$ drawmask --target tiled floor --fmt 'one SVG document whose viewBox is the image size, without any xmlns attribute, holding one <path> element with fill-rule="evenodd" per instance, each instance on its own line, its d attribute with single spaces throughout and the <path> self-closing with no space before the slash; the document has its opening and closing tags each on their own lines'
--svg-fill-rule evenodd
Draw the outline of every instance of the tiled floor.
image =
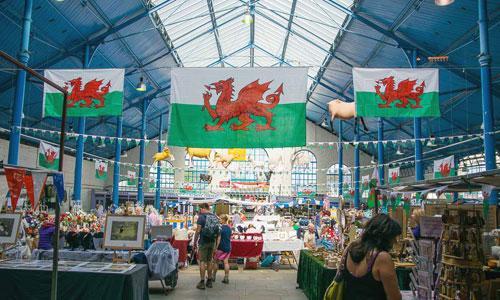
<svg viewBox="0 0 500 300">
<path fill-rule="evenodd" d="M 191 299 L 246 300 L 306 300 L 307 298 L 301 290 L 296 288 L 296 270 L 286 269 L 277 272 L 268 269 L 262 270 L 242 270 L 241 268 L 237 271 L 231 271 L 230 276 L 230 284 L 226 285 L 221 283 L 223 272 L 219 271 L 217 274 L 217 279 L 212 289 L 199 290 L 195 287 L 199 280 L 199 273 L 196 265 L 179 272 L 179 278 L 177 287 L 165 296 L 162 292 L 160 281 L 150 281 L 150 299 L 154 300 L 159 299 L 187 300 Z"/>
</svg>

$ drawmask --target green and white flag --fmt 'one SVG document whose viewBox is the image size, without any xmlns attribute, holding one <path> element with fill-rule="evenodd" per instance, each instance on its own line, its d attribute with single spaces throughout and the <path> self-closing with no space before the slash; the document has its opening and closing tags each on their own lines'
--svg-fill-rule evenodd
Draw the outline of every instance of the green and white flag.
<svg viewBox="0 0 500 300">
<path fill-rule="evenodd" d="M 438 69 L 425 68 L 419 69 L 386 69 L 364 68 L 353 68 L 353 77 L 356 108 L 356 115 L 364 117 L 440 117 L 439 94 L 439 73 Z"/>
<path fill-rule="evenodd" d="M 47 169 L 58 170 L 59 162 L 59 148 L 46 143 L 42 141 L 41 141 L 39 146 L 38 153 L 38 161 L 39 167 L 45 168 Z"/>
<path fill-rule="evenodd" d="M 67 101 L 67 116 L 72 117 L 77 117 L 86 116 L 90 117 L 103 116 L 117 116 L 122 114 L 124 75 L 124 69 L 67 69 L 65 70 L 45 70 L 44 76 L 59 85 L 65 88 L 69 93 Z M 49 85 L 45 83 L 43 99 L 44 105 L 44 116 L 56 117 L 60 117 L 62 113 L 63 94 Z"/>
<path fill-rule="evenodd" d="M 130 185 L 137 185 L 137 179 L 136 172 L 134 171 L 127 171 L 127 184 Z"/>
<path fill-rule="evenodd" d="M 305 122 L 307 87 L 307 68 L 173 68 L 171 74 L 171 96 L 170 123 L 168 139 L 168 145 L 207 148 L 266 148 L 304 146 L 306 142 L 306 129 Z"/>
<path fill-rule="evenodd" d="M 434 171 L 434 178 L 440 178 L 452 176 L 456 176 L 456 172 L 454 155 L 453 155 L 443 159 L 434 161 L 434 165 L 433 169 Z"/>
<path fill-rule="evenodd" d="M 95 161 L 95 177 L 100 180 L 106 180 L 108 175 L 108 166 L 107 162 L 101 161 Z"/>
<path fill-rule="evenodd" d="M 362 190 L 364 191 L 369 189 L 370 175 L 366 175 L 362 176 Z"/>
<path fill-rule="evenodd" d="M 396 167 L 394 168 L 389 168 L 388 171 L 388 181 L 390 185 L 397 184 L 401 183 L 400 182 L 400 167 Z"/>
</svg>

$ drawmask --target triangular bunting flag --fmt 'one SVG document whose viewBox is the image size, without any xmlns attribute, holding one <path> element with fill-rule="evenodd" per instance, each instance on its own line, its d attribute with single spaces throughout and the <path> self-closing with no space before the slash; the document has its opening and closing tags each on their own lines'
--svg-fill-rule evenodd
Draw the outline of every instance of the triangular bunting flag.
<svg viewBox="0 0 500 300">
<path fill-rule="evenodd" d="M 35 201 L 34 188 L 33 179 L 31 174 L 26 174 L 24 177 L 24 183 L 31 206 L 32 209 L 34 209 Z"/>
<path fill-rule="evenodd" d="M 20 194 L 23 186 L 25 173 L 25 169 L 6 167 L 4 168 L 8 186 L 10 193 L 12 207 L 12 211 L 15 211 Z"/>
<path fill-rule="evenodd" d="M 56 189 L 58 201 L 60 205 L 64 199 L 64 178 L 62 173 L 55 173 L 51 175 L 53 176 L 53 182 Z"/>
<path fill-rule="evenodd" d="M 46 172 L 38 172 L 32 171 L 31 178 L 32 176 L 34 191 L 34 204 L 33 209 L 34 209 L 38 208 L 41 195 L 43 190 L 45 186 L 48 173 Z"/>
</svg>

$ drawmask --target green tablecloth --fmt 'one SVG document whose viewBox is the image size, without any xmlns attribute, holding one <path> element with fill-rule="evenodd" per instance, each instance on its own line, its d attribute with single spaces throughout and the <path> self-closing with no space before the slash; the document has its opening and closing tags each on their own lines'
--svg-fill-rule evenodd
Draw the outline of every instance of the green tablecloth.
<svg viewBox="0 0 500 300">
<path fill-rule="evenodd" d="M 137 265 L 134 269 L 122 274 L 99 273 L 85 272 L 77 272 L 71 271 L 58 273 L 58 299 L 121 299 L 149 299 L 148 288 L 148 277 L 146 265 Z M 0 299 L 50 299 L 51 279 L 51 271 L 39 270 L 13 269 L 0 268 Z"/>
<path fill-rule="evenodd" d="M 298 286 L 304 291 L 309 300 L 322 300 L 326 290 L 336 275 L 336 269 L 331 269 L 324 267 L 324 262 L 314 257 L 309 250 L 301 250 L 299 264 L 298 266 L 297 279 Z M 408 268 L 396 268 L 396 272 L 398 279 L 399 286 L 401 290 L 409 290 L 409 284 L 410 280 L 409 275 L 412 269 Z"/>
<path fill-rule="evenodd" d="M 305 293 L 309 300 L 322 300 L 326 290 L 336 275 L 336 269 L 331 269 L 324 267 L 324 262 L 314 257 L 309 250 L 301 250 L 297 275 L 297 281 L 298 285 Z"/>
</svg>

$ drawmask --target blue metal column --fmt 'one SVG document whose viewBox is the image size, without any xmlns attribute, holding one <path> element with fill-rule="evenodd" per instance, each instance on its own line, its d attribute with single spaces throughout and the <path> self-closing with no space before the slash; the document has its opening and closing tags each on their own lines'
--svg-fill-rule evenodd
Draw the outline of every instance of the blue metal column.
<svg viewBox="0 0 500 300">
<path fill-rule="evenodd" d="M 114 205 L 118 206 L 119 202 L 119 193 L 120 171 L 121 148 L 121 144 L 122 130 L 123 116 L 119 116 L 117 119 L 116 135 L 115 144 L 115 158 L 113 178 L 113 190 L 112 199 Z"/>
<path fill-rule="evenodd" d="M 358 120 L 355 120 L 355 151 L 354 155 L 355 175 L 354 181 L 355 179 L 354 202 L 354 207 L 358 209 L 360 206 L 360 170 L 359 165 L 360 167 L 359 154 L 359 124 Z"/>
<path fill-rule="evenodd" d="M 489 54 L 488 23 L 487 5 L 486 0 L 479 0 L 478 3 L 479 20 L 480 48 L 479 61 L 481 69 L 481 84 L 482 100 L 483 122 L 483 134 L 485 157 L 486 170 L 491 170 L 496 168 L 495 147 L 495 136 L 492 134 L 493 130 L 493 109 L 491 93 L 491 77 L 490 64 L 491 58 Z M 497 191 L 492 191 L 490 198 L 490 204 L 497 205 Z"/>
<path fill-rule="evenodd" d="M 343 145 L 342 140 L 343 126 L 343 122 L 341 119 L 339 122 L 339 128 L 338 139 L 339 143 L 338 152 L 338 185 L 339 197 L 343 195 Z"/>
<path fill-rule="evenodd" d="M 14 165 L 18 165 L 18 156 L 20 141 L 21 128 L 22 122 L 23 108 L 26 80 L 26 71 L 23 70 L 18 71 L 18 75 L 16 83 L 15 100 L 13 107 L 13 111 L 11 131 L 9 146 L 8 163 Z M 33 0 L 25 0 L 22 34 L 22 39 L 20 52 L 18 56 L 19 60 L 26 66 L 30 57 L 29 52 L 29 47 L 32 9 L 33 5 Z"/>
<path fill-rule="evenodd" d="M 155 204 L 155 208 L 159 210 L 160 209 L 161 187 L 161 162 L 157 162 L 157 168 L 156 187 Z M 161 141 L 162 141 L 163 121 L 163 116 L 160 116 L 159 132 L 158 141 L 158 152 L 162 152 L 162 146 Z"/>
<path fill-rule="evenodd" d="M 140 204 L 144 204 L 143 184 L 144 182 L 144 166 L 143 168 L 145 157 L 145 149 L 146 127 L 146 116 L 148 105 L 148 100 L 144 98 L 143 103 L 143 107 L 141 121 L 141 139 L 140 146 L 139 169 L 138 187 L 137 198 L 137 202 Z"/>
<path fill-rule="evenodd" d="M 86 122 L 85 117 L 79 117 L 78 120 L 78 124 L 77 133 L 79 134 L 77 138 L 76 147 L 75 166 L 74 183 L 73 200 L 78 203 L 81 203 L 82 176 L 83 163 L 84 143 L 84 139 L 83 134 L 85 134 L 85 126 Z M 86 69 L 89 67 L 90 61 L 90 46 L 86 44 L 84 55 L 83 68 Z"/>
<path fill-rule="evenodd" d="M 383 118 L 379 118 L 378 123 L 378 145 L 377 143 L 378 149 L 378 169 L 379 185 L 382 186 L 385 184 L 384 171 L 384 146 L 382 142 L 384 138 L 384 123 Z"/>
<path fill-rule="evenodd" d="M 416 117 L 418 118 L 414 118 L 414 128 L 415 150 L 415 179 L 418 181 L 424 179 L 423 166 L 422 148 L 422 144 L 420 140 L 421 136 L 421 118 Z M 411 61 L 412 68 L 417 68 L 417 49 L 412 50 Z"/>
</svg>

